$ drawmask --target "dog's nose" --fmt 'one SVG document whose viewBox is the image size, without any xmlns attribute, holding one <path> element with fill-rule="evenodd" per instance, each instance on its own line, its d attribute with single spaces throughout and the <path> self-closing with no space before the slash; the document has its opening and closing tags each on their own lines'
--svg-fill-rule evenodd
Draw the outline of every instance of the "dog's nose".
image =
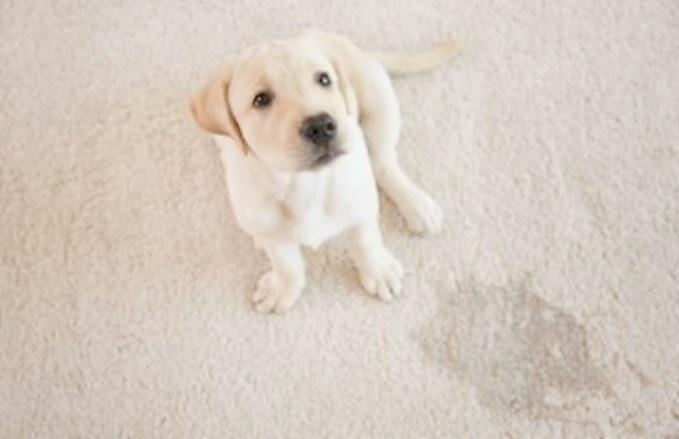
<svg viewBox="0 0 679 439">
<path fill-rule="evenodd" d="M 335 137 L 336 131 L 336 124 L 333 118 L 328 113 L 323 113 L 306 118 L 302 123 L 301 132 L 302 136 L 317 146 L 325 146 Z"/>
</svg>

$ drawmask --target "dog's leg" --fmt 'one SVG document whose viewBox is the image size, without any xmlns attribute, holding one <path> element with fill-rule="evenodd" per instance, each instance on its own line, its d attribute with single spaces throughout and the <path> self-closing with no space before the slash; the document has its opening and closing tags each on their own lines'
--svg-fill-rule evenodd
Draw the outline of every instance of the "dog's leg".
<svg viewBox="0 0 679 439">
<path fill-rule="evenodd" d="M 359 273 L 361 283 L 366 292 L 385 301 L 390 300 L 401 293 L 401 281 L 403 270 L 401 265 L 384 245 L 376 218 L 355 227 L 351 231 L 351 254 Z"/>
<path fill-rule="evenodd" d="M 367 141 L 374 172 L 379 186 L 398 207 L 405 219 L 412 233 L 433 233 L 439 231 L 442 221 L 442 211 L 431 197 L 413 183 L 403 171 L 398 162 L 396 149 L 400 128 L 400 117 L 397 99 L 389 78 L 383 68 L 374 66 L 369 74 L 363 73 L 364 85 L 360 96 L 362 116 L 361 125 Z"/>
<path fill-rule="evenodd" d="M 257 310 L 264 313 L 273 312 L 282 312 L 290 308 L 297 300 L 305 284 L 305 263 L 299 245 L 295 244 L 266 244 L 265 249 L 272 265 L 272 270 L 264 274 L 259 280 L 257 289 L 253 296 L 253 301 Z"/>
</svg>

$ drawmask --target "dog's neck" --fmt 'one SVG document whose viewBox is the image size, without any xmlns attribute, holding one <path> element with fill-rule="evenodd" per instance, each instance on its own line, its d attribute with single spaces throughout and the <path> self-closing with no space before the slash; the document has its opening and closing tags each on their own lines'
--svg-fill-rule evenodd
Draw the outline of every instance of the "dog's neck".
<svg viewBox="0 0 679 439">
<path fill-rule="evenodd" d="M 243 160 L 251 173 L 251 177 L 255 178 L 262 187 L 268 187 L 266 191 L 275 201 L 284 205 L 286 209 L 292 213 L 302 211 L 314 200 L 315 194 L 322 193 L 330 177 L 334 163 L 312 171 L 307 170 L 294 172 L 274 169 L 254 154 L 250 154 Z"/>
</svg>

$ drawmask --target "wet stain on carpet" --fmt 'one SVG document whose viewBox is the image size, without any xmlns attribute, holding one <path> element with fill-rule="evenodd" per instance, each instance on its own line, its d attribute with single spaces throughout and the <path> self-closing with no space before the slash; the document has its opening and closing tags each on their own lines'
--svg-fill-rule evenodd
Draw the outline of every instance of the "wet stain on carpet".
<svg viewBox="0 0 679 439">
<path fill-rule="evenodd" d="M 444 366 L 475 386 L 480 403 L 492 411 L 527 415 L 533 417 L 557 417 L 570 405 L 582 398 L 596 393 L 610 395 L 610 386 L 605 376 L 592 362 L 588 353 L 586 329 L 570 314 L 548 303 L 533 291 L 528 280 L 524 279 L 504 286 L 483 285 L 472 279 L 449 287 L 435 318 L 417 335 L 429 358 Z"/>
</svg>

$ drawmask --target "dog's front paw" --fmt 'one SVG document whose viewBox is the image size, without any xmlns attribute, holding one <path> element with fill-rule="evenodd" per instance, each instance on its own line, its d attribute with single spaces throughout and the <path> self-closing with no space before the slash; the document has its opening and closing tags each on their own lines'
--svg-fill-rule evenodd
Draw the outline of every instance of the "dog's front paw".
<svg viewBox="0 0 679 439">
<path fill-rule="evenodd" d="M 291 308 L 300 295 L 302 288 L 286 280 L 271 270 L 260 277 L 257 288 L 253 296 L 253 303 L 258 312 L 267 313 L 274 312 L 279 313 L 283 312 Z"/>
<path fill-rule="evenodd" d="M 399 206 L 411 232 L 417 234 L 431 234 L 439 232 L 441 228 L 443 220 L 443 212 L 436 202 L 427 194 L 421 191 L 417 191 L 407 198 L 406 202 Z"/>
<path fill-rule="evenodd" d="M 403 274 L 403 269 L 399 261 L 392 256 L 386 249 L 383 254 L 377 258 L 373 258 L 370 262 L 358 267 L 361 284 L 368 294 L 375 296 L 382 300 L 387 301 L 391 300 L 401 293 L 402 286 L 401 281 Z"/>
</svg>

